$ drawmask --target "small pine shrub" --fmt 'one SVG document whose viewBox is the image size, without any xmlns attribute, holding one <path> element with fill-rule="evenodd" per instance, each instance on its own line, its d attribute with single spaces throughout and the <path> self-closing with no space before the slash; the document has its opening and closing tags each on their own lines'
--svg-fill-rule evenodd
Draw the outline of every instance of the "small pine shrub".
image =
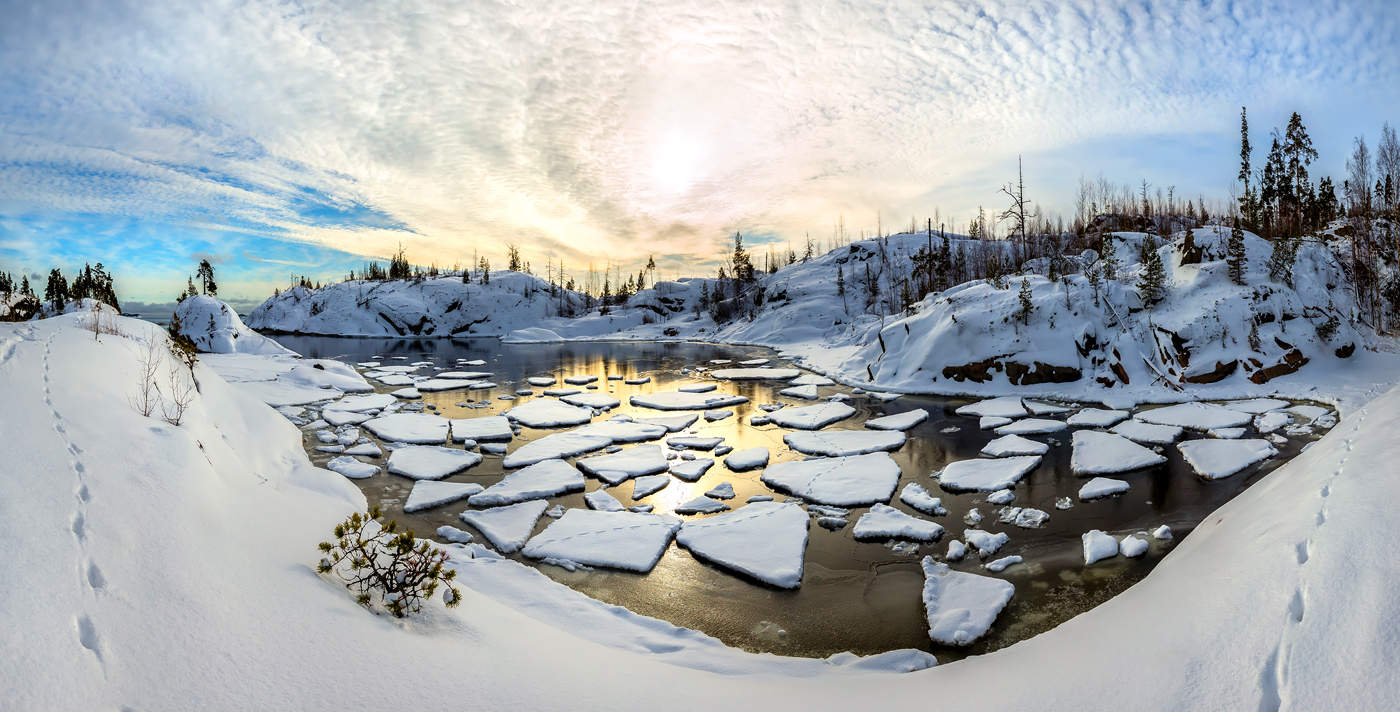
<svg viewBox="0 0 1400 712">
<path fill-rule="evenodd" d="M 460 591 L 452 584 L 457 571 L 444 568 L 449 556 L 429 542 L 417 540 L 411 530 L 400 531 L 395 520 L 380 525 L 381 510 L 375 507 L 366 513 L 354 513 L 334 528 L 334 542 L 320 542 L 319 547 L 324 556 L 317 567 L 321 574 L 334 574 L 355 594 L 357 603 L 368 608 L 373 606 L 376 599 L 382 600 L 385 609 L 396 617 L 402 618 L 421 611 L 422 601 L 431 598 L 439 586 L 444 586 L 443 602 L 448 608 L 460 604 Z"/>
</svg>

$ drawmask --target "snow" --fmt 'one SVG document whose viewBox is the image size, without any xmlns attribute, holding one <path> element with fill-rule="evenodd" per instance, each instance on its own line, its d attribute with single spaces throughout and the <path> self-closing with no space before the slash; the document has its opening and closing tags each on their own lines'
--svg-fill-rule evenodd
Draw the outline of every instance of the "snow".
<svg viewBox="0 0 1400 712">
<path fill-rule="evenodd" d="M 1178 447 L 1187 463 L 1201 476 L 1207 479 L 1219 479 L 1231 476 L 1252 465 L 1276 455 L 1278 451 L 1268 441 L 1260 439 L 1241 439 L 1237 440 L 1190 440 L 1179 443 Z"/>
<path fill-rule="evenodd" d="M 342 455 L 334 458 L 327 462 L 326 467 L 330 470 L 352 479 L 362 479 L 370 477 L 379 472 L 380 467 L 360 461 L 354 457 Z"/>
<path fill-rule="evenodd" d="M 800 375 L 800 371 L 792 368 L 747 367 L 745 368 L 735 368 L 717 369 L 709 373 L 712 377 L 722 380 L 787 380 L 792 379 Z"/>
<path fill-rule="evenodd" d="M 769 465 L 762 473 L 760 480 L 771 487 L 811 501 L 834 506 L 854 506 L 888 501 L 897 485 L 900 474 L 899 466 L 884 452 L 846 457 L 824 458 L 785 462 Z"/>
<path fill-rule="evenodd" d="M 1002 572 L 1010 565 L 1022 563 L 1023 559 L 1020 555 L 1011 555 L 994 560 L 985 564 L 983 567 L 992 572 Z"/>
<path fill-rule="evenodd" d="M 1111 428 L 1112 433 L 1120 435 L 1136 442 L 1157 445 L 1167 445 L 1173 443 L 1181 436 L 1183 428 L 1174 426 L 1150 424 L 1135 419 L 1120 423 Z"/>
<path fill-rule="evenodd" d="M 621 512 L 625 510 L 624 505 L 617 499 L 603 489 L 599 489 L 588 492 L 584 496 L 585 502 L 590 509 L 605 512 Z"/>
<path fill-rule="evenodd" d="M 655 475 L 646 475 L 635 478 L 633 482 L 633 492 L 632 497 L 633 501 L 642 499 L 668 486 L 671 480 L 668 474 L 657 474 Z"/>
<path fill-rule="evenodd" d="M 507 469 L 527 466 L 550 459 L 570 457 L 602 449 L 612 444 L 612 438 L 605 436 L 581 434 L 571 431 L 552 434 L 526 443 L 504 457 L 502 463 Z"/>
<path fill-rule="evenodd" d="M 1082 546 L 1084 562 L 1089 565 L 1101 560 L 1117 556 L 1119 552 L 1119 542 L 1110 535 L 1100 530 L 1095 529 L 1082 534 Z"/>
<path fill-rule="evenodd" d="M 694 460 L 677 462 L 669 467 L 669 471 L 678 478 L 689 482 L 693 482 L 699 479 L 714 463 L 713 458 L 698 458 Z"/>
<path fill-rule="evenodd" d="M 225 354 L 234 353 L 261 355 L 296 355 L 292 351 L 283 347 L 275 341 L 254 331 L 246 326 L 233 308 L 215 297 L 204 295 L 195 295 L 186 298 L 176 306 L 174 317 L 179 320 L 181 334 L 187 337 L 200 352 Z"/>
<path fill-rule="evenodd" d="M 726 394 L 695 393 L 679 391 L 633 395 L 629 399 L 630 405 L 658 410 L 705 410 L 748 403 L 748 397 Z"/>
<path fill-rule="evenodd" d="M 993 533 L 978 529 L 965 529 L 963 535 L 964 542 L 971 547 L 977 549 L 980 556 L 985 557 L 992 555 L 1009 541 L 1009 535 L 1004 532 Z"/>
<path fill-rule="evenodd" d="M 571 405 L 587 408 L 605 410 L 614 408 L 620 405 L 620 400 L 604 393 L 590 392 L 563 396 L 560 400 Z"/>
<path fill-rule="evenodd" d="M 510 441 L 513 437 L 513 431 L 509 420 L 504 416 L 497 415 L 473 418 L 459 419 L 449 419 L 453 442 L 460 442 L 467 440 L 478 442 Z"/>
<path fill-rule="evenodd" d="M 1009 582 L 996 578 L 951 570 L 947 564 L 936 562 L 930 557 L 925 557 L 921 563 L 925 579 L 922 594 L 931 641 L 947 645 L 966 646 L 983 636 L 990 628 L 1015 593 L 1015 586 Z"/>
<path fill-rule="evenodd" d="M 1128 418 L 1130 412 L 1123 410 L 1109 410 L 1094 408 L 1086 408 L 1069 416 L 1066 421 L 1069 426 L 1078 427 L 1095 427 L 1104 428 L 1113 426 Z"/>
<path fill-rule="evenodd" d="M 903 432 L 897 431 L 840 430 L 836 431 L 811 431 L 788 433 L 783 438 L 784 443 L 793 450 L 810 455 L 818 455 L 830 457 L 856 455 L 882 451 L 895 451 L 904 445 L 906 438 Z"/>
<path fill-rule="evenodd" d="M 591 410 L 548 399 L 535 399 L 507 410 L 504 414 L 509 420 L 530 428 L 556 428 L 583 424 L 590 422 L 594 414 Z"/>
<path fill-rule="evenodd" d="M 817 399 L 819 395 L 817 386 L 813 385 L 806 385 L 802 386 L 795 386 L 783 389 L 779 391 L 779 395 L 813 400 Z"/>
<path fill-rule="evenodd" d="M 1104 474 L 1130 471 L 1153 466 L 1166 462 L 1166 457 L 1127 438 L 1117 434 L 1086 430 L 1078 430 L 1073 433 L 1072 442 L 1071 469 L 1074 474 Z"/>
<path fill-rule="evenodd" d="M 1085 483 L 1078 492 L 1078 497 L 1082 500 L 1088 500 L 1107 496 L 1127 491 L 1130 487 L 1127 481 L 1101 477 L 1094 477 Z"/>
<path fill-rule="evenodd" d="M 699 558 L 779 588 L 794 589 L 801 584 L 805 551 L 808 539 L 809 518 L 802 508 L 792 503 L 753 502 L 734 511 L 684 523 L 676 537 L 677 543 Z"/>
<path fill-rule="evenodd" d="M 364 422 L 362 427 L 384 440 L 415 444 L 434 444 L 446 442 L 448 434 L 449 420 L 436 415 L 419 413 L 395 413 L 375 418 Z"/>
<path fill-rule="evenodd" d="M 585 472 L 596 476 L 603 471 L 621 472 L 630 477 L 652 474 L 667 470 L 668 464 L 664 451 L 659 445 L 646 444 L 636 446 L 611 454 L 591 457 L 578 460 L 578 466 Z"/>
<path fill-rule="evenodd" d="M 937 540 L 943 533 L 944 529 L 940 524 L 918 518 L 884 504 L 877 503 L 872 505 L 869 511 L 858 519 L 852 531 L 855 539 L 878 539 L 897 538 L 928 542 Z"/>
<path fill-rule="evenodd" d="M 946 515 L 947 511 L 942 505 L 941 498 L 932 496 L 927 489 L 918 483 L 910 482 L 900 491 L 900 501 L 913 508 L 926 514 L 937 516 Z"/>
<path fill-rule="evenodd" d="M 722 500 L 733 499 L 735 495 L 732 483 L 724 482 L 704 493 L 706 497 Z"/>
<path fill-rule="evenodd" d="M 1210 403 L 1191 402 L 1142 411 L 1134 415 L 1136 419 L 1147 423 L 1180 427 L 1187 429 L 1202 431 L 1248 425 L 1253 417 L 1249 414 Z"/>
<path fill-rule="evenodd" d="M 855 409 L 843 403 L 829 402 L 808 406 L 783 408 L 770 414 L 770 420 L 779 426 L 806 430 L 816 430 L 849 417 L 855 413 Z"/>
<path fill-rule="evenodd" d="M 343 454 L 357 456 L 378 457 L 382 456 L 382 451 L 377 445 L 371 442 L 365 442 L 345 449 Z"/>
<path fill-rule="evenodd" d="M 981 450 L 981 454 L 990 457 L 1000 457 L 1024 455 L 1043 455 L 1050 449 L 1047 444 L 1031 440 L 1015 434 L 1001 436 L 991 441 Z"/>
<path fill-rule="evenodd" d="M 1050 433 L 1064 430 L 1068 427 L 1065 421 L 1037 418 L 1026 418 L 995 428 L 995 432 L 999 435 L 1007 435 L 1014 434 L 1021 435 Z"/>
<path fill-rule="evenodd" d="M 483 456 L 479 453 L 442 446 L 411 445 L 395 449 L 390 455 L 387 465 L 387 470 L 392 473 L 418 480 L 438 480 L 474 466 L 482 461 Z"/>
<path fill-rule="evenodd" d="M 1286 412 L 1297 416 L 1301 419 L 1310 422 L 1315 421 L 1327 415 L 1330 412 L 1325 408 L 1313 405 L 1301 404 L 1292 406 L 1286 409 Z"/>
<path fill-rule="evenodd" d="M 475 483 L 466 483 L 431 481 L 420 481 L 415 483 L 406 500 L 403 507 L 405 512 L 414 512 L 431 508 L 468 498 L 482 491 L 484 487 Z"/>
<path fill-rule="evenodd" d="M 1119 546 L 1119 550 L 1122 555 L 1129 558 L 1133 558 L 1144 555 L 1148 550 L 1149 546 L 1147 541 L 1132 535 L 1127 535 L 1121 539 Z"/>
<path fill-rule="evenodd" d="M 524 545 L 539 518 L 549 505 L 544 499 L 527 501 L 505 506 L 481 510 L 466 510 L 460 514 L 461 520 L 475 528 L 484 535 L 499 552 L 506 554 L 514 553 Z"/>
<path fill-rule="evenodd" d="M 603 567 L 643 573 L 651 572 L 682 523 L 676 518 L 622 511 L 596 511 L 571 509 L 528 541 L 521 553 L 530 558 L 564 560 L 587 566 Z"/>
<path fill-rule="evenodd" d="M 479 493 L 472 494 L 468 502 L 473 507 L 488 507 L 506 505 L 527 500 L 551 497 L 585 489 L 584 475 L 572 465 L 562 459 L 548 459 L 507 474 L 499 481 Z"/>
<path fill-rule="evenodd" d="M 987 417 L 1020 418 L 1029 414 L 1021 398 L 1016 396 L 1002 396 L 965 405 L 954 410 L 958 415 L 969 416 Z"/>
<path fill-rule="evenodd" d="M 699 496 L 675 507 L 674 512 L 678 514 L 688 515 L 693 514 L 707 514 L 729 510 L 730 508 L 727 504 L 704 496 Z"/>
<path fill-rule="evenodd" d="M 920 408 L 871 419 L 865 422 L 864 427 L 881 430 L 907 430 L 925 421 L 929 416 L 927 410 Z"/>
<path fill-rule="evenodd" d="M 758 446 L 737 451 L 726 456 L 724 462 L 726 467 L 735 472 L 740 472 L 760 468 L 766 466 L 769 460 L 769 449 L 765 446 Z"/>
<path fill-rule="evenodd" d="M 200 355 L 200 361 L 209 366 L 227 382 L 238 384 L 240 390 L 272 406 L 297 405 L 337 399 L 345 393 L 371 392 L 373 388 L 353 367 L 335 360 L 306 359 L 290 356 L 266 356 L 240 353 L 218 354 Z"/>
<path fill-rule="evenodd" d="M 1041 461 L 1041 456 L 1016 456 L 1003 458 L 962 460 L 948 464 L 937 476 L 942 487 L 952 491 L 991 491 L 1011 487 L 1025 475 L 1038 467 Z"/>
</svg>

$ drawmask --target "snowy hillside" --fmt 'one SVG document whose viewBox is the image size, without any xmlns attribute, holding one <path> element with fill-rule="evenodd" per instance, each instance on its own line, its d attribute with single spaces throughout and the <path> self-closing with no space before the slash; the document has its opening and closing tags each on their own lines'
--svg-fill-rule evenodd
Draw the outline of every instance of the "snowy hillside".
<svg viewBox="0 0 1400 712">
<path fill-rule="evenodd" d="M 363 336 L 499 336 L 537 323 L 545 318 L 560 313 L 560 305 L 582 305 L 582 295 L 562 291 L 561 297 L 550 297 L 548 284 L 540 278 L 504 270 L 491 273 L 489 283 L 463 283 L 459 276 L 389 281 L 357 280 L 331 284 L 316 290 L 298 286 L 274 296 L 249 313 L 248 327 L 271 332 Z"/>
</svg>

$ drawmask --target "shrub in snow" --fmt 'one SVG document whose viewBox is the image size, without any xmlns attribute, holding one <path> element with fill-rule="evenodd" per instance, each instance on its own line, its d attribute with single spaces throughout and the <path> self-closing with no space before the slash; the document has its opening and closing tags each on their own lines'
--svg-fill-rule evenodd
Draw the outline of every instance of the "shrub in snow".
<svg viewBox="0 0 1400 712">
<path fill-rule="evenodd" d="M 367 513 L 354 513 L 334 528 L 335 542 L 320 542 L 319 547 L 324 555 L 317 568 L 321 574 L 334 573 L 356 596 L 357 603 L 370 608 L 377 599 L 397 618 L 420 612 L 423 599 L 431 598 L 440 585 L 444 587 L 443 602 L 449 607 L 455 607 L 461 600 L 460 591 L 452 584 L 457 571 L 443 567 L 449 556 L 428 541 L 416 539 L 412 531 L 399 531 L 395 521 L 380 525 L 381 510 L 376 506 Z"/>
</svg>

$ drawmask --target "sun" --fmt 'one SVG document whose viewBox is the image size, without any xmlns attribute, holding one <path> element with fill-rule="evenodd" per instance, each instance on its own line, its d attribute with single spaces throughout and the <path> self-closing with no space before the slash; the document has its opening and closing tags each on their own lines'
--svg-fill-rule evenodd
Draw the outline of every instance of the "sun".
<svg viewBox="0 0 1400 712">
<path fill-rule="evenodd" d="M 704 160 L 704 147 L 694 136 L 677 131 L 665 131 L 653 144 L 651 154 L 650 182 L 656 192 L 669 195 L 677 195 L 687 192 L 701 177 Z"/>
</svg>

